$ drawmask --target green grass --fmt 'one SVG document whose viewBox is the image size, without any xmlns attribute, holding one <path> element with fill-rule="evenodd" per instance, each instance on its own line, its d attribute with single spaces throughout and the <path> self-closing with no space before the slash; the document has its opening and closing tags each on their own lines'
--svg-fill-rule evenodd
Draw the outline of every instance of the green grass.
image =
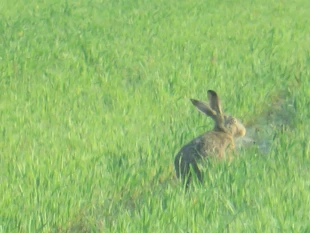
<svg viewBox="0 0 310 233">
<path fill-rule="evenodd" d="M 308 18 L 310 7 L 309 0 L 215 1 L 183 0 L 151 1 L 136 0 L 118 1 L 95 0 L 91 1 L 33 1 L 5 0 L 0 7 L 0 232 L 225 232 L 310 232 L 309 128 L 310 80 L 310 22 Z M 249 126 L 253 125 L 268 133 L 269 153 L 263 153 L 254 146 L 241 149 L 233 161 L 212 162 L 204 169 L 206 178 L 203 184 L 195 184 L 185 195 L 180 183 L 176 180 L 173 165 L 174 156 L 185 143 L 212 127 L 212 121 L 196 111 L 190 103 L 189 98 L 206 99 L 207 89 L 215 89 L 222 98 L 224 110 L 238 117 Z M 282 103 L 279 110 L 276 105 L 280 95 Z M 274 117 L 269 121 L 270 111 Z"/>
</svg>

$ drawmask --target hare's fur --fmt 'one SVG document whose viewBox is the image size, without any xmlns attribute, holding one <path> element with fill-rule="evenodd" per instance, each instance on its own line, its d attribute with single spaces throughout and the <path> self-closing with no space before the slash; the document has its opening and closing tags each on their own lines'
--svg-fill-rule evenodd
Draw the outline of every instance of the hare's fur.
<svg viewBox="0 0 310 233">
<path fill-rule="evenodd" d="M 210 156 L 224 157 L 226 152 L 231 156 L 231 152 L 234 148 L 234 138 L 245 136 L 246 131 L 245 127 L 235 118 L 231 116 L 227 116 L 222 113 L 220 100 L 216 92 L 209 90 L 208 92 L 209 104 L 197 100 L 191 99 L 192 103 L 202 112 L 214 120 L 214 126 L 213 130 L 207 132 L 194 139 L 183 147 L 181 149 L 177 154 L 174 161 L 177 177 L 182 179 L 186 184 L 188 186 L 192 178 L 191 169 L 194 171 L 198 179 L 202 182 L 202 176 L 197 164 L 198 160 L 205 157 Z"/>
</svg>

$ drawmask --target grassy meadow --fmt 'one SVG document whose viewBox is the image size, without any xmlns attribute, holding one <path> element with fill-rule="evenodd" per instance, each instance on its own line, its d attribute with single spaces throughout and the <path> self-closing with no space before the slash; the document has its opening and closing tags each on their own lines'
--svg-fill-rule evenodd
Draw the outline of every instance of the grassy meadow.
<svg viewBox="0 0 310 233">
<path fill-rule="evenodd" d="M 0 233 L 37 232 L 77 233 L 82 232 L 228 232 L 310 232 L 310 138 L 309 134 L 310 102 L 310 2 L 306 0 L 257 0 L 245 1 L 160 0 L 156 1 L 136 0 L 53 0 L 35 1 L 3 0 L 0 9 Z M 237 117 L 249 128 L 250 136 L 260 143 L 240 147 L 233 161 L 211 161 L 203 168 L 205 179 L 202 184 L 195 183 L 186 194 L 175 176 L 173 160 L 181 146 L 212 127 L 213 122 L 195 109 L 188 98 L 207 99 L 207 89 L 215 89 L 221 97 L 224 111 Z"/>
</svg>

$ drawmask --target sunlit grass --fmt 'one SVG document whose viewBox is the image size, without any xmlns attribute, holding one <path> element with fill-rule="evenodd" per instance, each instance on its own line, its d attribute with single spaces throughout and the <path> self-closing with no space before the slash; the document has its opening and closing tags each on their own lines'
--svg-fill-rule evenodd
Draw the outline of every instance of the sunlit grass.
<svg viewBox="0 0 310 233">
<path fill-rule="evenodd" d="M 308 109 L 310 96 L 309 5 L 307 0 L 287 1 L 136 1 L 64 1 L 25 2 L 16 0 L 4 2 L 0 7 L 0 123 L 0 232 L 306 232 L 310 231 L 309 216 L 310 202 L 308 120 L 310 116 Z M 211 162 L 204 168 L 205 181 L 201 184 L 195 183 L 187 194 L 175 177 L 173 162 L 175 154 L 187 142 L 212 127 L 212 121 L 196 111 L 188 98 L 207 99 L 206 92 L 209 88 L 219 92 L 225 111 L 236 116 L 252 128 L 258 128 L 259 139 L 268 141 L 268 150 L 263 151 L 256 146 L 241 148 L 233 161 Z"/>
</svg>

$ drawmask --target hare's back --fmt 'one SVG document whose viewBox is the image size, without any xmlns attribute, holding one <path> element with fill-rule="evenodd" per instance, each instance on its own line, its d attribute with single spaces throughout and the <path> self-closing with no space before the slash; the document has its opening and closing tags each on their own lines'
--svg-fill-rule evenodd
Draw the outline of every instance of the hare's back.
<svg viewBox="0 0 310 233">
<path fill-rule="evenodd" d="M 201 138 L 200 140 L 202 144 L 201 149 L 202 149 L 201 153 L 205 156 L 212 155 L 218 156 L 222 156 L 227 147 L 233 142 L 233 141 L 232 137 L 228 134 L 224 132 L 218 131 L 210 131 L 200 136 Z"/>
<path fill-rule="evenodd" d="M 194 139 L 190 142 L 182 147 L 180 151 L 178 152 L 176 156 L 176 160 L 179 160 L 179 158 L 183 158 L 184 160 L 189 162 L 192 161 L 199 159 L 202 157 L 213 156 L 217 156 L 221 157 L 223 156 L 226 149 L 229 145 L 233 143 L 232 138 L 231 136 L 223 132 L 217 131 L 208 131 L 208 132 Z"/>
</svg>

